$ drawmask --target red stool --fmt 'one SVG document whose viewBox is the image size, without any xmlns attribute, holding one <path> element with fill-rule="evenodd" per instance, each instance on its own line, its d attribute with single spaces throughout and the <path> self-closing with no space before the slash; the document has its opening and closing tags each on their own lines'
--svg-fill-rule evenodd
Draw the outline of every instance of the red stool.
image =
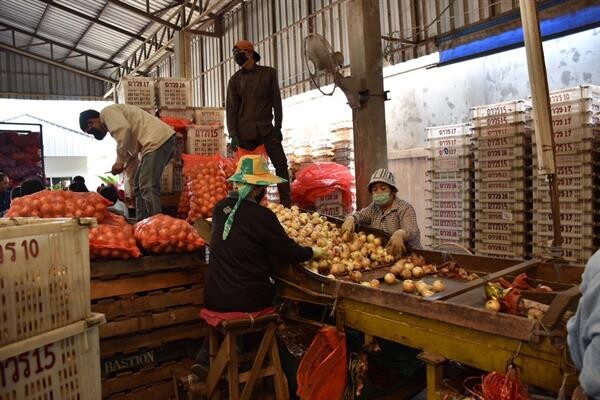
<svg viewBox="0 0 600 400">
<path fill-rule="evenodd" d="M 207 322 L 209 329 L 209 350 L 210 364 L 206 386 L 208 399 L 214 400 L 220 397 L 217 388 L 220 379 L 228 380 L 229 400 L 249 400 L 257 380 L 273 376 L 276 399 L 289 400 L 287 380 L 282 370 L 275 333 L 280 320 L 274 306 L 253 314 L 238 312 L 220 313 L 206 309 L 201 309 L 200 316 Z M 239 372 L 239 365 L 240 357 L 246 355 L 238 353 L 237 339 L 239 335 L 263 332 L 261 342 L 250 370 L 245 372 Z M 240 384 L 244 384 L 240 396 Z M 268 354 L 269 362 L 265 363 Z"/>
</svg>

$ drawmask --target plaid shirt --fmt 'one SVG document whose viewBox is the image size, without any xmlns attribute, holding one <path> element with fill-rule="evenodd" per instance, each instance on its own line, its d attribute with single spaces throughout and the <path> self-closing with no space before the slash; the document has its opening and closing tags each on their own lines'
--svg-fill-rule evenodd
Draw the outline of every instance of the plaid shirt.
<svg viewBox="0 0 600 400">
<path fill-rule="evenodd" d="M 395 197 L 394 201 L 391 207 L 385 211 L 380 207 L 373 203 L 359 211 L 353 214 L 356 221 L 359 225 L 365 225 L 377 229 L 382 230 L 391 235 L 396 231 L 400 229 L 405 230 L 408 234 L 407 244 L 413 248 L 421 248 L 420 237 L 420 232 L 417 221 L 415 211 L 412 205 L 405 201 Z"/>
</svg>

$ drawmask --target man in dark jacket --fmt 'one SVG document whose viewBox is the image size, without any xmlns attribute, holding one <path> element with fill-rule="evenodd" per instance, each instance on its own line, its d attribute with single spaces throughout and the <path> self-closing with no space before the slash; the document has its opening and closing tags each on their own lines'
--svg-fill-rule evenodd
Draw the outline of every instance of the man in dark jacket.
<svg viewBox="0 0 600 400">
<path fill-rule="evenodd" d="M 227 125 L 228 131 L 231 138 L 231 147 L 236 152 L 238 147 L 248 150 L 253 150 L 263 143 L 268 155 L 276 170 L 276 174 L 285 180 L 278 184 L 280 202 L 287 207 L 291 206 L 291 195 L 287 159 L 282 146 L 282 105 L 276 70 L 270 67 L 258 65 L 261 56 L 255 51 L 252 43 L 246 40 L 241 40 L 234 46 L 233 51 L 235 61 L 241 68 L 230 78 L 227 89 L 226 107 Z"/>
<path fill-rule="evenodd" d="M 275 287 L 271 279 L 274 266 L 271 261 L 271 255 L 285 263 L 300 263 L 322 255 L 323 249 L 300 246 L 288 237 L 276 216 L 270 209 L 259 205 L 268 185 L 281 183 L 283 179 L 270 173 L 262 156 L 251 155 L 242 157 L 238 163 L 237 172 L 228 179 L 236 185 L 237 191 L 219 202 L 214 208 L 210 249 L 210 258 L 204 296 L 204 305 L 211 310 L 221 312 L 239 311 L 244 312 L 256 312 L 272 305 Z"/>
</svg>

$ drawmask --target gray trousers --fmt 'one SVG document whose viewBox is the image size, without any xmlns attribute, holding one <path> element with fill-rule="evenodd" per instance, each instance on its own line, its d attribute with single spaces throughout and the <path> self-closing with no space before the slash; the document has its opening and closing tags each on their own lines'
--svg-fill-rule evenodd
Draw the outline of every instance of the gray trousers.
<svg viewBox="0 0 600 400">
<path fill-rule="evenodd" d="M 176 142 L 175 135 L 174 135 L 158 148 L 158 149 L 143 156 L 139 166 L 136 171 L 134 178 L 134 190 L 136 206 L 136 218 L 138 221 L 162 212 L 160 194 L 161 196 L 161 177 L 164 169 L 172 157 L 175 151 Z"/>
</svg>

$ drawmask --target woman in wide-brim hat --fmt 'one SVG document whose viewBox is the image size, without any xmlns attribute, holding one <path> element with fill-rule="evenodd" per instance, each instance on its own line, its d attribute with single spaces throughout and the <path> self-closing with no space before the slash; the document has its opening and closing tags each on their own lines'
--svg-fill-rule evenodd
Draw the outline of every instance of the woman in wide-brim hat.
<svg viewBox="0 0 600 400">
<path fill-rule="evenodd" d="M 208 274 L 204 294 L 204 303 L 207 308 L 221 312 L 232 311 L 255 312 L 271 305 L 276 291 L 271 278 L 274 266 L 271 260 L 273 256 L 283 263 L 300 263 L 322 255 L 323 249 L 300 246 L 287 235 L 274 213 L 269 209 L 258 204 L 265 194 L 267 186 L 280 183 L 285 180 L 270 173 L 263 156 L 251 155 L 240 158 L 236 171 L 228 180 L 234 184 L 234 191 L 226 198 L 217 203 L 213 211 L 213 217 Z"/>
<path fill-rule="evenodd" d="M 378 169 L 372 174 L 368 187 L 373 199 L 372 203 L 368 206 L 347 217 L 342 226 L 342 233 L 353 233 L 357 224 L 381 230 L 391 235 L 387 247 L 393 255 L 400 256 L 406 252 L 406 246 L 413 248 L 421 248 L 420 237 L 420 232 L 417 222 L 415 210 L 411 204 L 397 197 L 398 190 L 393 173 L 385 169 Z"/>
</svg>

